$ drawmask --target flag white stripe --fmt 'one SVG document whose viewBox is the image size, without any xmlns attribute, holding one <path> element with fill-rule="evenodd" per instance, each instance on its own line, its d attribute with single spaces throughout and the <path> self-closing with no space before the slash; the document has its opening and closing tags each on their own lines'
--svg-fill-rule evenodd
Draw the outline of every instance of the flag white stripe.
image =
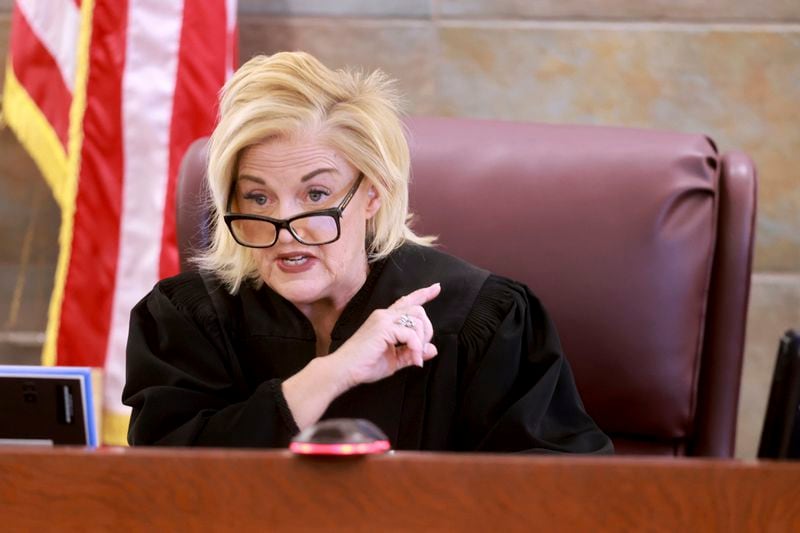
<svg viewBox="0 0 800 533">
<path fill-rule="evenodd" d="M 235 32 L 236 26 L 236 16 L 238 0 L 226 0 L 226 37 L 228 42 L 226 44 L 226 54 L 225 77 L 226 81 L 231 78 L 235 67 L 234 62 L 234 55 L 236 48 L 234 41 L 236 38 Z"/>
<path fill-rule="evenodd" d="M 81 19 L 79 10 L 73 0 L 17 0 L 17 5 L 27 22 L 42 44 L 49 52 L 57 64 L 67 88 L 73 93 L 75 84 L 77 53 L 77 46 Z"/>
<path fill-rule="evenodd" d="M 158 279 L 164 213 L 169 170 L 170 130 L 177 73 L 183 10 L 183 1 L 131 0 L 129 4 L 126 61 L 123 77 L 122 111 L 124 160 L 122 208 L 116 281 L 106 362 L 105 410 L 123 414 L 129 410 L 121 404 L 120 396 L 125 378 L 125 356 L 130 310 L 152 287 Z"/>
</svg>

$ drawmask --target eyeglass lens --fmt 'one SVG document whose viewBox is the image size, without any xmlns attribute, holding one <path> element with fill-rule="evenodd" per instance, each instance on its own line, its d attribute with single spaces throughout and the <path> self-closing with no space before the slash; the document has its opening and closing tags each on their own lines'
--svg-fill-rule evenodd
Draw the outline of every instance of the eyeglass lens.
<svg viewBox="0 0 800 533">
<path fill-rule="evenodd" d="M 336 220 L 332 215 L 312 215 L 296 219 L 290 222 L 291 229 L 297 239 L 304 244 L 323 244 L 335 240 L 338 235 Z M 243 244 L 253 246 L 267 246 L 273 244 L 276 240 L 276 226 L 271 222 L 260 220 L 238 219 L 231 221 L 231 228 L 237 240 Z"/>
</svg>

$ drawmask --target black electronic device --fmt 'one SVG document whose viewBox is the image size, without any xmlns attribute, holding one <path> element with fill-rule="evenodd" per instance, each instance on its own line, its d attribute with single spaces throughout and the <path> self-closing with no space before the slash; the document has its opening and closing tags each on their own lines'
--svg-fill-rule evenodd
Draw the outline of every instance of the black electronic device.
<svg viewBox="0 0 800 533">
<path fill-rule="evenodd" d="M 364 455 L 382 453 L 389 451 L 391 447 L 388 437 L 372 422 L 362 419 L 346 419 L 331 419 L 320 421 L 304 430 L 293 439 L 290 445 L 290 450 L 301 455 L 331 455 L 335 456 Z"/>
<path fill-rule="evenodd" d="M 94 412 L 91 371 L 87 368 L 67 367 L 0 366 L 0 444 L 23 445 L 82 445 L 96 447 L 98 443 Z"/>
<path fill-rule="evenodd" d="M 758 458 L 788 459 L 800 459 L 800 334 L 790 329 L 781 339 L 771 385 L 767 409 L 762 430 L 758 454 Z"/>
</svg>

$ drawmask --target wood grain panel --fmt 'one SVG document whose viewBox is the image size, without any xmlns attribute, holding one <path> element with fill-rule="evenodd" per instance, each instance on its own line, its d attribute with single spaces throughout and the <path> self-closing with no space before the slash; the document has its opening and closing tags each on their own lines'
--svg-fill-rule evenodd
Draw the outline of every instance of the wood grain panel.
<svg viewBox="0 0 800 533">
<path fill-rule="evenodd" d="M 293 457 L 287 453 L 203 450 L 107 450 L 103 451 L 10 449 L 0 452 L 0 516 L 7 531 L 60 530 L 179 531 L 204 530 L 254 531 L 267 529 L 296 530 L 497 530 L 600 531 L 604 530 L 693 531 L 800 531 L 800 464 L 689 460 L 564 458 L 406 453 L 366 458 L 314 459 Z"/>
</svg>

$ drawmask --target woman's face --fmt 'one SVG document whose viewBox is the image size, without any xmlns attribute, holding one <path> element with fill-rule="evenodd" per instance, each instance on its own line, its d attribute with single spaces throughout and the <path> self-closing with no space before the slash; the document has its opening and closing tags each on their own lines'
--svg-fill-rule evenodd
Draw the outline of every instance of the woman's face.
<svg viewBox="0 0 800 533">
<path fill-rule="evenodd" d="M 358 178 L 358 172 L 335 150 L 319 142 L 313 134 L 265 141 L 247 148 L 240 157 L 237 182 L 234 193 L 233 211 L 260 214 L 279 219 L 287 219 L 304 212 L 337 207 Z M 367 260 L 365 248 L 366 221 L 377 213 L 380 202 L 368 179 L 364 179 L 345 209 L 341 218 L 341 235 L 335 242 L 318 246 L 302 244 L 285 229 L 279 231 L 277 243 L 270 248 L 252 249 L 258 262 L 260 275 L 268 286 L 302 310 L 316 304 L 334 305 L 338 308 L 343 307 L 364 283 L 367 273 Z"/>
</svg>

